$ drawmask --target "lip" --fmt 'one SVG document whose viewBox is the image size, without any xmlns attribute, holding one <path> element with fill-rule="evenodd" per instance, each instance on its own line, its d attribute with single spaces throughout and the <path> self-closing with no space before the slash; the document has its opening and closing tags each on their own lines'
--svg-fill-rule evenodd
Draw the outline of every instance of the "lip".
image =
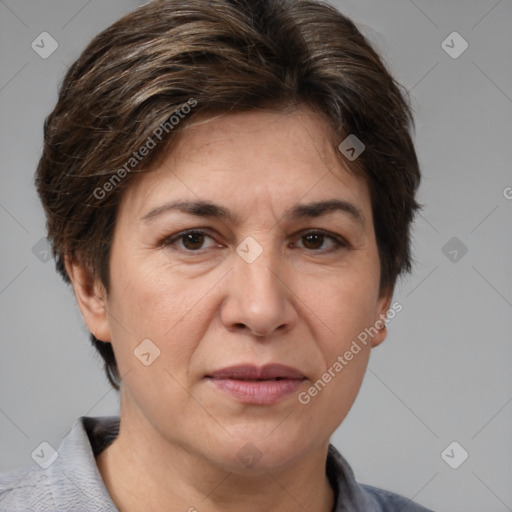
<svg viewBox="0 0 512 512">
<path fill-rule="evenodd" d="M 261 405 L 267 405 L 279 402 L 298 389 L 306 378 L 299 370 L 282 364 L 270 364 L 260 367 L 247 364 L 223 368 L 206 375 L 207 380 L 217 389 L 229 395 L 238 401 L 246 404 Z"/>
</svg>

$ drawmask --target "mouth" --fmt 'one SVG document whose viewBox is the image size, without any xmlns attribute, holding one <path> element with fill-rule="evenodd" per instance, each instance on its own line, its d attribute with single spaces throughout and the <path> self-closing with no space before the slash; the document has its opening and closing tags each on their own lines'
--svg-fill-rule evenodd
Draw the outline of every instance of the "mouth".
<svg viewBox="0 0 512 512">
<path fill-rule="evenodd" d="M 300 387 L 306 379 L 303 373 L 294 368 L 279 364 L 271 364 L 260 367 L 249 365 L 241 365 L 228 367 L 208 374 L 204 377 L 218 390 L 244 404 L 261 405 L 269 405 L 281 401 Z"/>
</svg>

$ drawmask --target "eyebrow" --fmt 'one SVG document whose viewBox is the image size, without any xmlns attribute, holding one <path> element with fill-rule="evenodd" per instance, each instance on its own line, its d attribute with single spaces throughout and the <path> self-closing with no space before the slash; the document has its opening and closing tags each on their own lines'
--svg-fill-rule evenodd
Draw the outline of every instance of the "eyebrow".
<svg viewBox="0 0 512 512">
<path fill-rule="evenodd" d="M 178 211 L 188 214 L 203 217 L 216 218 L 227 221 L 236 222 L 238 217 L 229 209 L 220 205 L 211 202 L 200 200 L 195 201 L 174 201 L 163 204 L 152 209 L 140 219 L 145 222 L 151 220 L 161 215 L 170 211 Z M 295 205 L 285 212 L 285 218 L 294 220 L 319 217 L 334 211 L 340 211 L 346 213 L 355 221 L 363 226 L 365 225 L 365 218 L 363 212 L 356 206 L 352 203 L 345 200 L 335 199 L 327 200 Z"/>
</svg>

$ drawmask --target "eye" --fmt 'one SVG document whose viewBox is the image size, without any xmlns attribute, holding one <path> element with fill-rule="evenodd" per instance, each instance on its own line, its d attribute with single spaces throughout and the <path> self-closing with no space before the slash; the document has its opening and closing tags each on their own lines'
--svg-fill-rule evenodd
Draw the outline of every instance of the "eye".
<svg viewBox="0 0 512 512">
<path fill-rule="evenodd" d="M 299 240 L 302 240 L 304 248 L 314 251 L 323 252 L 329 252 L 338 250 L 342 248 L 347 248 L 348 244 L 342 237 L 319 230 L 314 230 L 302 234 Z M 330 240 L 330 248 L 321 250 L 326 240 Z"/>
<path fill-rule="evenodd" d="M 209 239 L 213 240 L 213 238 L 206 233 L 208 232 L 199 229 L 195 229 L 176 234 L 162 241 L 162 245 L 167 247 L 174 246 L 182 250 L 189 252 L 198 252 L 202 249 L 205 249 L 204 245 L 205 239 Z M 210 246 L 212 247 L 216 244 Z"/>
</svg>

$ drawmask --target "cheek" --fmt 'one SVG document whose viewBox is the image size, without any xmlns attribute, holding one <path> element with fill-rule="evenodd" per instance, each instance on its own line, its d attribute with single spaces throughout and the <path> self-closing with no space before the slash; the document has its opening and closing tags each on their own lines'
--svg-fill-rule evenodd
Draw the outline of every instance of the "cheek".
<svg viewBox="0 0 512 512">
<path fill-rule="evenodd" d="M 203 335 L 212 313 L 208 293 L 216 281 L 208 277 L 192 280 L 181 276 L 164 264 L 150 266 L 146 263 L 133 261 L 131 264 L 126 257 L 112 271 L 112 286 L 109 301 L 109 309 L 112 317 L 111 326 L 114 347 L 119 355 L 118 364 L 126 369 L 131 368 L 133 364 L 137 367 L 138 362 L 134 360 L 133 351 L 143 340 L 150 339 L 160 351 L 159 362 L 164 364 L 173 371 L 185 372 L 192 354 Z"/>
<path fill-rule="evenodd" d="M 140 334 L 158 336 L 172 328 L 175 323 L 186 316 L 197 301 L 197 295 L 201 293 L 202 282 L 187 283 L 165 263 L 152 264 L 151 259 L 146 260 L 134 258 L 130 259 L 124 258 L 112 273 L 112 293 L 110 299 L 112 310 L 116 312 Z"/>
<path fill-rule="evenodd" d="M 320 283 L 309 282 L 309 288 L 303 287 L 302 294 L 305 302 L 313 312 L 309 317 L 318 316 L 318 330 L 314 335 L 317 347 L 322 359 L 322 367 L 316 376 L 314 382 L 307 393 L 319 408 L 318 413 L 325 416 L 324 421 L 331 422 L 336 429 L 336 421 L 340 421 L 348 411 L 356 397 L 363 379 L 371 350 L 369 340 L 364 338 L 366 330 L 374 324 L 378 292 L 375 275 L 369 272 L 354 273 L 352 268 L 351 272 L 341 273 L 334 279 L 325 280 Z"/>
<path fill-rule="evenodd" d="M 339 344 L 351 340 L 367 327 L 373 324 L 377 310 L 378 292 L 378 273 L 363 270 L 348 269 L 326 279 L 305 281 L 297 294 L 303 299 L 314 315 L 318 317 L 325 328 L 329 342 L 340 349 Z"/>
<path fill-rule="evenodd" d="M 359 279 L 335 282 L 318 289 L 310 289 L 305 301 L 320 319 L 318 331 L 314 334 L 316 346 L 322 358 L 322 364 L 309 386 L 299 398 L 299 402 L 305 406 L 305 413 L 319 422 L 328 432 L 333 432 L 345 417 L 355 401 L 365 374 L 371 350 L 368 340 L 362 341 L 361 332 L 373 325 L 377 293 L 373 279 Z"/>
</svg>

